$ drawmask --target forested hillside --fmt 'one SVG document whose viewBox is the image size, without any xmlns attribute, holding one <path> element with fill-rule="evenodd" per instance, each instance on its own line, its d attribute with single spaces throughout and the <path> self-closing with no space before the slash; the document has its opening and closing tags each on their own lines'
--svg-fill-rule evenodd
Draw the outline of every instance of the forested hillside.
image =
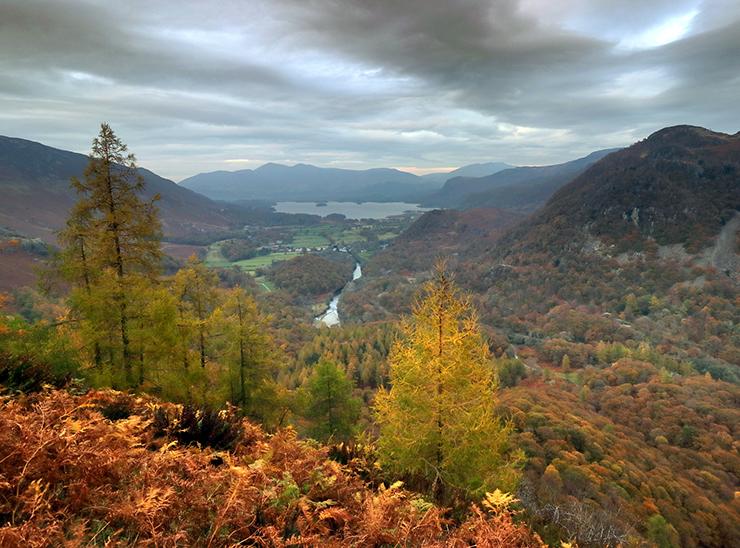
<svg viewBox="0 0 740 548">
<path fill-rule="evenodd" d="M 557 193 L 542 210 L 495 239 L 461 238 L 453 231 L 446 212 L 429 213 L 367 266 L 362 286 L 344 301 L 345 313 L 359 319 L 394 318 L 409 310 L 414 293 L 412 280 L 427 278 L 437 248 L 446 250 L 461 285 L 471 291 L 495 354 L 508 358 L 498 373 L 504 387 L 501 407 L 510 413 L 529 458 L 521 493 L 526 508 L 544 524 L 554 521 L 583 543 L 608 544 L 634 529 L 646 535 L 660 530 L 667 545 L 735 545 L 738 541 L 738 517 L 733 495 L 737 487 L 737 401 L 740 376 L 740 345 L 738 339 L 738 216 L 740 150 L 738 137 L 683 126 L 662 130 L 630 148 L 609 155 Z M 429 249 L 424 244 L 424 231 L 442 240 Z"/>
</svg>

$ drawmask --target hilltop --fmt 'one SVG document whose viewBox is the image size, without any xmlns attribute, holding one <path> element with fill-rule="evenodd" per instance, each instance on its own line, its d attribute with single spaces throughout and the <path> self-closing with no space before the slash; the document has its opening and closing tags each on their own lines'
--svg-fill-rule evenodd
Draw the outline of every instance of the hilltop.
<svg viewBox="0 0 740 548">
<path fill-rule="evenodd" d="M 0 225 L 26 236 L 40 238 L 49 243 L 56 243 L 55 233 L 64 226 L 70 209 L 76 200 L 76 194 L 70 185 L 70 177 L 81 177 L 88 162 L 86 155 L 58 149 L 23 139 L 0 136 L 0 188 L 3 198 L 0 202 Z M 215 230 L 224 230 L 236 225 L 239 215 L 235 207 L 216 203 L 205 197 L 185 188 L 146 169 L 140 168 L 139 172 L 146 184 L 145 198 L 150 199 L 157 194 L 162 198 L 158 203 L 165 237 L 175 237 Z"/>
<path fill-rule="evenodd" d="M 708 244 L 733 217 L 740 208 L 740 134 L 730 135 L 686 125 L 663 129 L 626 149 L 611 154 L 591 167 L 555 194 L 546 206 L 502 244 L 499 253 L 506 253 L 505 245 L 515 250 L 524 245 L 557 249 L 598 239 L 600 243 L 618 252 L 641 250 L 650 242 L 660 245 L 684 244 L 689 250 L 697 251 Z"/>
<path fill-rule="evenodd" d="M 436 182 L 423 180 L 415 175 L 394 169 L 382 168 L 363 170 L 353 170 L 333 168 L 322 168 L 307 164 L 298 164 L 291 166 L 274 163 L 268 163 L 256 169 L 202 173 L 180 181 L 180 185 L 215 199 L 235 201 L 242 200 L 296 201 L 402 201 L 437 188 Z"/>
<path fill-rule="evenodd" d="M 461 176 L 481 176 L 495 173 L 513 166 L 500 162 L 490 162 L 466 165 L 447 173 L 435 173 L 419 176 L 393 168 L 381 168 L 358 170 L 318 167 L 310 164 L 298 164 L 290 166 L 271 162 L 257 168 L 234 171 L 219 171 L 203 173 L 181 180 L 180 184 L 214 199 L 234 201 L 253 200 L 280 201 L 378 201 L 382 202 L 397 201 L 418 202 L 437 190 L 448 179 Z"/>
</svg>

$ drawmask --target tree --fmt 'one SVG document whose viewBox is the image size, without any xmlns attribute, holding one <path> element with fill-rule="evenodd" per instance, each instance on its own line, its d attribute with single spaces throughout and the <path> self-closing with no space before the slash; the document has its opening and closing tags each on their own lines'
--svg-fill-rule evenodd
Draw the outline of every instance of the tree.
<svg viewBox="0 0 740 548">
<path fill-rule="evenodd" d="M 659 514 L 653 514 L 647 521 L 646 533 L 648 539 L 654 543 L 659 548 L 673 548 L 680 545 L 680 540 L 678 534 L 673 526 L 667 522 L 663 516 Z"/>
<path fill-rule="evenodd" d="M 336 364 L 326 361 L 320 361 L 304 387 L 305 401 L 303 415 L 313 423 L 309 429 L 309 434 L 320 441 L 335 440 L 345 441 L 351 438 L 354 433 L 356 423 L 360 415 L 361 401 L 353 395 L 354 384 Z"/>
<path fill-rule="evenodd" d="M 395 472 L 415 479 L 420 478 L 429 486 L 438 500 L 444 500 L 447 486 L 468 491 L 476 496 L 497 487 L 511 491 L 516 482 L 520 452 L 511 452 L 509 446 L 510 425 L 501 422 L 494 413 L 495 389 L 494 372 L 487 345 L 481 334 L 476 315 L 468 299 L 460 296 L 453 282 L 444 270 L 444 264 L 438 264 L 433 279 L 426 284 L 424 296 L 415 303 L 412 316 L 403 320 L 400 327 L 401 335 L 393 347 L 390 356 L 390 390 L 381 390 L 376 398 L 375 407 L 380 433 L 378 444 L 380 459 L 384 466 Z"/>
<path fill-rule="evenodd" d="M 222 306 L 216 313 L 217 317 L 216 324 L 221 342 L 220 351 L 221 360 L 229 371 L 229 390 L 232 401 L 240 406 L 243 412 L 251 416 L 264 419 L 271 411 L 268 406 L 275 406 L 276 391 L 272 378 L 277 358 L 275 345 L 269 333 L 267 320 L 260 312 L 254 299 L 239 286 L 229 292 Z"/>
<path fill-rule="evenodd" d="M 146 185 L 136 169 L 135 158 L 107 124 L 103 123 L 98 136 L 94 139 L 89 161 L 82 180 L 73 177 L 72 184 L 78 194 L 78 200 L 61 238 L 64 248 L 62 270 L 75 276 L 77 285 L 88 296 L 87 304 L 93 303 L 104 312 L 105 322 L 91 308 L 79 307 L 78 312 L 97 328 L 97 338 L 93 343 L 96 365 L 101 363 L 100 347 L 102 339 L 108 343 L 108 361 L 112 368 L 121 370 L 127 384 L 135 384 L 132 367 L 133 355 L 130 324 L 134 313 L 130 304 L 135 298 L 134 291 L 146 290 L 145 281 L 154 279 L 159 270 L 161 257 L 160 242 L 161 229 L 154 203 L 159 197 L 147 202 L 138 197 Z"/>
<path fill-rule="evenodd" d="M 186 266 L 178 271 L 174 278 L 173 286 L 178 302 L 178 324 L 181 334 L 182 353 L 183 365 L 186 370 L 189 366 L 189 352 L 190 342 L 194 337 L 201 368 L 205 368 L 207 359 L 206 338 L 212 322 L 212 315 L 217 305 L 217 293 L 218 277 L 193 255 L 188 260 Z"/>
<path fill-rule="evenodd" d="M 100 331 L 96 329 L 91 321 L 96 300 L 93 295 L 93 284 L 97 274 L 92 267 L 90 258 L 91 220 L 91 211 L 78 202 L 73 209 L 64 229 L 60 232 L 58 237 L 63 249 L 59 257 L 58 267 L 60 268 L 62 277 L 73 284 L 72 298 L 73 308 L 78 314 L 80 322 L 85 322 L 84 326 L 88 331 L 87 340 L 91 341 L 93 348 L 93 358 L 96 368 L 100 368 L 102 363 L 102 354 L 100 341 L 97 336 Z"/>
</svg>

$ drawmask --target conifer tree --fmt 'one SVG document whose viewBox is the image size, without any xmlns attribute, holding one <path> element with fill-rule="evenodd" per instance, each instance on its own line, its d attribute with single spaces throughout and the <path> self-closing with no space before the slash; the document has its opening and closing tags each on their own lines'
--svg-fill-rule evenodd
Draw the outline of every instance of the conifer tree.
<svg viewBox="0 0 740 548">
<path fill-rule="evenodd" d="M 82 306 L 78 311 L 98 332 L 94 345 L 96 364 L 103 360 L 98 354 L 101 339 L 108 343 L 108 360 L 117 373 L 122 373 L 128 385 L 135 384 L 132 367 L 134 356 L 131 338 L 131 321 L 136 312 L 132 310 L 133 292 L 145 288 L 144 280 L 153 280 L 158 272 L 161 258 L 160 241 L 160 225 L 154 203 L 142 200 L 139 195 L 144 189 L 144 181 L 136 170 L 135 158 L 107 124 L 103 123 L 98 136 L 94 139 L 88 165 L 82 179 L 72 178 L 72 185 L 78 193 L 78 201 L 61 239 L 65 246 L 63 270 L 77 275 L 79 286 L 89 295 L 87 301 L 106 313 L 103 318 Z"/>
<path fill-rule="evenodd" d="M 277 359 L 276 348 L 268 330 L 267 320 L 260 312 L 254 299 L 239 286 L 230 291 L 224 303 L 217 312 L 217 321 L 219 337 L 221 341 L 221 359 L 230 372 L 229 389 L 232 401 L 238 404 L 247 415 L 264 419 L 268 412 L 266 406 L 275 404 L 276 390 L 272 377 Z"/>
<path fill-rule="evenodd" d="M 93 348 L 93 359 L 96 369 L 100 369 L 102 362 L 101 344 L 98 338 L 99 331 L 92 320 L 95 301 L 93 290 L 98 273 L 93 269 L 90 254 L 90 210 L 82 209 L 78 203 L 73 209 L 64 229 L 58 235 L 59 241 L 63 249 L 58 259 L 62 277 L 73 284 L 71 299 L 73 310 L 77 313 L 80 331 L 84 330 L 88 334 L 83 338 L 91 343 Z"/>
<path fill-rule="evenodd" d="M 218 285 L 218 276 L 207 267 L 193 254 L 188 260 L 186 266 L 178 271 L 174 278 L 174 290 L 179 301 L 178 308 L 178 324 L 181 334 L 183 365 L 186 370 L 189 366 L 189 347 L 191 339 L 194 339 L 201 368 L 205 368 L 207 359 L 207 347 L 206 342 L 213 320 L 212 315 L 218 304 L 218 297 L 216 289 Z"/>
<path fill-rule="evenodd" d="M 501 422 L 494 414 L 495 394 L 495 377 L 487 345 L 482 337 L 476 316 L 468 299 L 461 297 L 441 262 L 435 269 L 434 278 L 425 285 L 425 294 L 415 304 L 412 316 L 401 321 L 401 334 L 389 354 L 391 390 L 381 390 L 376 398 L 375 409 L 380 431 L 378 443 L 380 459 L 385 467 L 412 480 L 422 480 L 439 500 L 445 500 L 449 486 L 479 495 L 494 488 L 512 489 L 516 481 L 519 452 L 509 450 L 510 426 Z"/>
<path fill-rule="evenodd" d="M 303 415 L 312 422 L 309 432 L 312 437 L 321 441 L 333 440 L 347 440 L 351 438 L 354 432 L 356 423 L 359 418 L 361 403 L 359 399 L 353 396 L 353 383 L 336 364 L 326 361 L 320 361 L 305 386 L 305 400 Z"/>
</svg>

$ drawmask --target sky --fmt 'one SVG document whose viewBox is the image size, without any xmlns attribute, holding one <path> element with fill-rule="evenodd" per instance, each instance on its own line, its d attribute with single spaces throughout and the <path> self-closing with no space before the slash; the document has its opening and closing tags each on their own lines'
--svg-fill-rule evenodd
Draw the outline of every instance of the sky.
<svg viewBox="0 0 740 548">
<path fill-rule="evenodd" d="M 571 160 L 598 149 L 628 145 L 663 127 L 687 123 L 729 133 L 740 131 L 740 0 L 224 0 L 216 1 L 0 0 L 0 134 L 34 140 L 60 148 L 87 153 L 101 121 L 109 122 L 143 166 L 175 181 L 204 171 L 254 168 L 266 162 L 302 163 L 345 168 L 396 167 L 418 173 L 447 170 L 474 162 L 501 161 L 519 165 L 542 165 Z"/>
</svg>

